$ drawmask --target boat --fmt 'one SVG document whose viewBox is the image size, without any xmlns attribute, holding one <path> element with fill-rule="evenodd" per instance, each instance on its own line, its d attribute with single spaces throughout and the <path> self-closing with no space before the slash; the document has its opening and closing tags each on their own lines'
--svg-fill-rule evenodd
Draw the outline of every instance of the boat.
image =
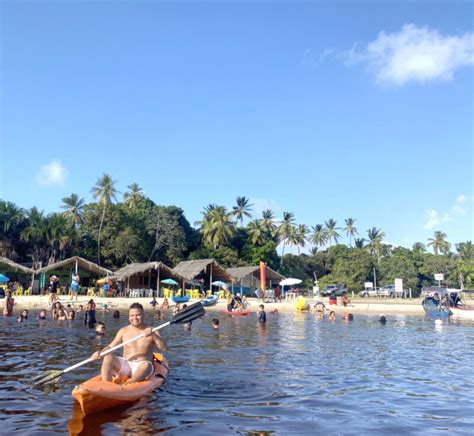
<svg viewBox="0 0 474 436">
<path fill-rule="evenodd" d="M 190 300 L 190 296 L 188 295 L 184 296 L 173 296 L 172 299 L 173 302 L 178 304 L 179 303 L 185 303 L 189 301 Z"/>
<path fill-rule="evenodd" d="M 84 414 L 90 414 L 114 407 L 132 404 L 148 394 L 163 384 L 167 377 L 168 373 L 168 363 L 165 357 L 158 353 L 154 353 L 154 372 L 153 376 L 146 380 L 139 382 L 123 385 L 128 378 L 126 377 L 114 377 L 112 381 L 102 381 L 100 375 L 96 376 L 77 386 L 72 391 L 72 395 L 79 404 Z"/>
<path fill-rule="evenodd" d="M 219 299 L 218 293 L 213 295 L 209 296 L 201 301 L 201 304 L 206 307 L 216 305 Z"/>
<path fill-rule="evenodd" d="M 457 289 L 436 287 L 436 288 L 425 290 L 425 297 L 422 302 L 422 305 L 427 315 L 435 317 L 447 317 L 451 316 L 455 318 L 464 319 L 469 319 L 474 320 L 474 307 L 466 304 L 462 298 L 464 294 L 474 291 Z"/>
<path fill-rule="evenodd" d="M 446 289 L 450 294 L 450 309 L 452 313 L 452 317 L 462 319 L 474 320 L 474 306 L 465 303 L 465 298 L 466 294 L 474 293 L 474 290 L 468 290 Z"/>
<path fill-rule="evenodd" d="M 431 317 L 442 318 L 447 318 L 452 314 L 449 307 L 447 303 L 441 301 L 438 295 L 426 295 L 422 302 L 422 306 L 426 314 Z"/>
<path fill-rule="evenodd" d="M 251 314 L 251 313 L 250 309 L 241 310 L 229 311 L 226 309 L 222 309 L 220 312 L 220 313 L 232 316 L 246 316 Z"/>
</svg>

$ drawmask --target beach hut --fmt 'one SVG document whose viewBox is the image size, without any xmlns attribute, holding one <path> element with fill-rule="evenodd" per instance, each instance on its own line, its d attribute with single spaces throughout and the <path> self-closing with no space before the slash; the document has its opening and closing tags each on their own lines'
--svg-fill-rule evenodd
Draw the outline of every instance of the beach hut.
<svg viewBox="0 0 474 436">
<path fill-rule="evenodd" d="M 245 266 L 247 267 L 228 268 L 227 271 L 233 278 L 233 286 L 232 284 L 233 291 L 238 292 L 242 295 L 255 296 L 254 292 L 255 288 L 261 289 L 262 285 L 261 280 L 260 266 Z M 264 288 L 272 289 L 274 285 L 276 285 L 285 278 L 284 276 L 264 264 L 266 280 Z"/>
<path fill-rule="evenodd" d="M 114 281 L 122 283 L 124 289 L 126 289 L 128 295 L 139 297 L 146 293 L 149 296 L 161 296 L 160 289 L 160 284 L 165 280 L 173 280 L 178 283 L 185 281 L 184 277 L 177 273 L 171 268 L 161 262 L 156 261 L 144 263 L 134 263 L 127 265 L 113 273 L 110 278 Z M 131 290 L 137 290 L 132 293 Z"/>
<path fill-rule="evenodd" d="M 111 275 L 112 271 L 101 266 L 95 263 L 78 256 L 73 256 L 73 257 L 60 261 L 36 270 L 35 274 L 39 275 L 39 288 L 43 289 L 46 283 L 48 283 L 50 276 L 55 275 L 60 279 L 60 283 L 69 287 L 73 274 L 79 274 L 81 281 L 80 283 L 81 287 L 88 287 L 93 285 L 93 279 Z"/>
<path fill-rule="evenodd" d="M 10 279 L 16 278 L 19 282 L 25 289 L 29 287 L 33 283 L 35 271 L 33 269 L 17 263 L 5 257 L 0 257 L 0 273 L 6 276 Z"/>
<path fill-rule="evenodd" d="M 232 276 L 213 259 L 197 259 L 199 260 L 182 261 L 172 270 L 181 275 L 187 280 L 191 280 L 199 282 L 207 289 L 212 290 L 212 281 L 221 281 L 229 284 L 232 280 Z M 214 290 L 218 290 L 217 285 Z"/>
</svg>

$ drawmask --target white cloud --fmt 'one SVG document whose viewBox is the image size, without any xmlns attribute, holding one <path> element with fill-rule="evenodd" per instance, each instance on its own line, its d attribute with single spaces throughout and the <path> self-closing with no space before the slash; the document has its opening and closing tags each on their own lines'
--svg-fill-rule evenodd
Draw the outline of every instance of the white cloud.
<svg viewBox="0 0 474 436">
<path fill-rule="evenodd" d="M 465 216 L 467 212 L 465 207 L 461 206 L 461 204 L 465 204 L 468 202 L 469 198 L 464 195 L 459 195 L 456 200 L 455 204 L 445 213 L 442 213 L 434 209 L 429 209 L 425 210 L 425 220 L 424 229 L 431 230 L 442 224 L 455 221 L 457 217 Z M 470 200 L 472 201 L 472 197 Z"/>
<path fill-rule="evenodd" d="M 366 64 L 369 71 L 374 74 L 378 83 L 400 85 L 413 81 L 422 83 L 430 81 L 447 81 L 452 80 L 455 71 L 463 67 L 474 65 L 474 33 L 468 33 L 458 36 L 440 34 L 437 30 L 426 27 L 418 27 L 413 24 L 405 24 L 399 32 L 388 33 L 381 31 L 375 40 L 360 48 L 356 46 L 351 50 L 345 53 L 346 63 L 350 65 L 361 63 Z"/>
<path fill-rule="evenodd" d="M 62 164 L 60 160 L 54 160 L 49 163 L 42 166 L 37 174 L 36 179 L 39 184 L 46 187 L 58 185 L 63 186 L 67 177 L 68 172 L 66 168 Z"/>
</svg>

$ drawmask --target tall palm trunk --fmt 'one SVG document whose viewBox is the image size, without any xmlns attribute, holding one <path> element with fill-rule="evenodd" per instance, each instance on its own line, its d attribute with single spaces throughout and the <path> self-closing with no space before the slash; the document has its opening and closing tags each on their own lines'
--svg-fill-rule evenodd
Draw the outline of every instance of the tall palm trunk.
<svg viewBox="0 0 474 436">
<path fill-rule="evenodd" d="M 104 205 L 103 211 L 100 223 L 98 237 L 98 264 L 100 267 L 100 248 L 101 232 L 105 216 L 106 206 Z"/>
</svg>

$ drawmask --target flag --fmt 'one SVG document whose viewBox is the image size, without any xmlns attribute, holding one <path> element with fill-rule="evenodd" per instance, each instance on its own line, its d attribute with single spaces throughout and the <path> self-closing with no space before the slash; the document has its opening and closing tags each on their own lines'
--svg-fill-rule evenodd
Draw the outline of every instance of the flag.
<svg viewBox="0 0 474 436">
<path fill-rule="evenodd" d="M 265 293 L 266 287 L 266 267 L 264 262 L 260 262 L 260 284 L 262 292 Z"/>
</svg>

